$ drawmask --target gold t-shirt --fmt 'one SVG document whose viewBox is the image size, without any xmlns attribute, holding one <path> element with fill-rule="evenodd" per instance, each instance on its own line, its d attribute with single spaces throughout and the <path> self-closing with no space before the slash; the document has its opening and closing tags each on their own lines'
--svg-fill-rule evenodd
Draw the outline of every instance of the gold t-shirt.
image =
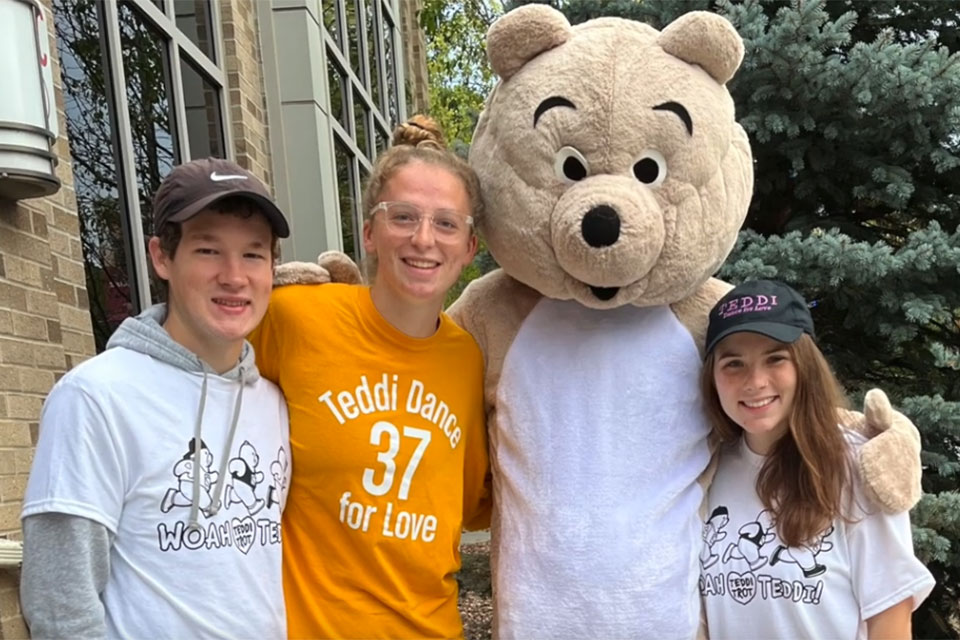
<svg viewBox="0 0 960 640">
<path fill-rule="evenodd" d="M 474 339 L 443 314 L 436 334 L 426 339 L 410 338 L 393 327 L 375 310 L 368 287 L 330 284 L 318 286 L 286 286 L 274 291 L 268 312 L 251 338 L 261 374 L 279 385 L 289 405 L 293 475 L 283 518 L 284 584 L 290 638 L 449 638 L 462 636 L 454 574 L 460 567 L 459 545 L 461 528 L 486 528 L 490 515 L 488 454 L 483 409 L 483 358 Z"/>
</svg>

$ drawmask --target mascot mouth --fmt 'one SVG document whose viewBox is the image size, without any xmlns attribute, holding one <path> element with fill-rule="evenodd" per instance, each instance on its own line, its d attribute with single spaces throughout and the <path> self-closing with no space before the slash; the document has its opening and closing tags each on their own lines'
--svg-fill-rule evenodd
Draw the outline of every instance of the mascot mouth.
<svg viewBox="0 0 960 640">
<path fill-rule="evenodd" d="M 617 294 L 621 287 L 606 287 L 588 286 L 595 297 L 602 301 L 607 301 L 613 298 Z"/>
</svg>

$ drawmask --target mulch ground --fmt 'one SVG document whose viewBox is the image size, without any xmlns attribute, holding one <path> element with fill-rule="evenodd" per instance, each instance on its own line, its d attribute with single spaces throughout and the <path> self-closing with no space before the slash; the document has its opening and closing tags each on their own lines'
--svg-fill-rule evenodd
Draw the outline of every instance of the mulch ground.
<svg viewBox="0 0 960 640">
<path fill-rule="evenodd" d="M 483 542 L 461 546 L 462 568 L 457 575 L 460 591 L 459 606 L 464 626 L 465 640 L 489 640 L 491 636 L 492 602 L 491 577 L 489 559 L 489 542 Z"/>
</svg>

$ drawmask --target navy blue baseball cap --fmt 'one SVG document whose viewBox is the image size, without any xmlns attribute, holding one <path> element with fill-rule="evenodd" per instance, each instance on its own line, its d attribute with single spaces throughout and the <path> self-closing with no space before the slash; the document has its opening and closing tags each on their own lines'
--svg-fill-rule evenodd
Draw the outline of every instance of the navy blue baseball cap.
<svg viewBox="0 0 960 640">
<path fill-rule="evenodd" d="M 155 194 L 153 202 L 154 234 L 169 222 L 184 222 L 219 201 L 229 197 L 240 197 L 250 201 L 266 216 L 276 237 L 285 238 L 290 235 L 289 224 L 264 184 L 250 172 L 231 161 L 217 158 L 203 158 L 177 165 L 162 182 Z"/>
<path fill-rule="evenodd" d="M 813 320 L 803 296 L 787 285 L 780 282 L 768 280 L 756 280 L 742 283 L 734 288 L 717 303 L 710 313 L 706 342 L 706 354 L 710 353 L 722 339 L 734 333 L 745 332 L 757 333 L 784 343 L 793 343 L 805 333 L 815 338 Z"/>
</svg>

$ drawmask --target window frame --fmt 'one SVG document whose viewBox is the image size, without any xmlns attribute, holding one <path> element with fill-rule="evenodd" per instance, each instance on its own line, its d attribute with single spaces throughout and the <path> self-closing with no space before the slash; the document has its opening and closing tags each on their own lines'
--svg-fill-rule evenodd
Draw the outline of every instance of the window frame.
<svg viewBox="0 0 960 640">
<path fill-rule="evenodd" d="M 346 127 L 331 115 L 329 122 L 334 146 L 339 143 L 348 151 L 350 166 L 347 173 L 351 180 L 349 198 L 354 204 L 351 213 L 355 232 L 354 259 L 360 261 L 365 257 L 362 242 L 358 242 L 364 214 L 360 209 L 362 186 L 360 176 L 372 174 L 381 134 L 388 142 L 393 128 L 406 117 L 406 97 L 403 88 L 405 83 L 401 42 L 402 38 L 398 0 L 320 0 L 320 13 L 329 5 L 334 5 L 334 24 L 337 34 L 331 33 L 324 22 L 320 21 L 325 61 L 332 60 L 344 81 L 342 97 Z M 347 18 L 348 5 L 352 5 L 355 15 L 359 74 L 352 63 Z M 362 105 L 359 110 L 364 115 L 367 145 L 374 155 L 358 145 L 356 116 L 358 98 Z M 393 87 L 389 86 L 383 40 L 390 36 L 392 44 Z M 392 94 L 396 101 L 399 121 L 391 124 L 389 107 Z M 342 219 L 340 185 L 336 183 L 337 220 Z M 370 88 L 376 82 L 381 102 L 375 102 Z M 367 27 L 368 10 L 372 5 L 374 28 Z M 375 73 L 370 67 L 371 56 L 377 65 Z M 342 234 L 339 247 L 344 247 Z M 332 100 L 332 91 L 328 91 L 328 98 Z M 371 30 L 375 41 L 370 41 Z"/>
<path fill-rule="evenodd" d="M 167 43 L 165 63 L 168 69 L 171 83 L 172 111 L 171 115 L 179 164 L 192 160 L 187 135 L 187 118 L 180 58 L 184 57 L 213 87 L 218 97 L 220 126 L 225 155 L 229 159 L 234 160 L 234 149 L 230 121 L 225 52 L 219 3 L 209 2 L 214 61 L 210 59 L 176 24 L 174 3 L 167 0 L 162 11 L 150 0 L 100 0 L 103 32 L 101 37 L 106 46 L 106 58 L 109 71 L 108 98 L 115 126 L 111 127 L 114 158 L 118 168 L 121 215 L 125 229 L 131 301 L 136 314 L 152 304 L 146 238 L 143 231 L 127 92 L 119 89 L 126 86 L 121 49 L 119 6 L 121 2 L 129 5 L 158 30 Z"/>
</svg>

